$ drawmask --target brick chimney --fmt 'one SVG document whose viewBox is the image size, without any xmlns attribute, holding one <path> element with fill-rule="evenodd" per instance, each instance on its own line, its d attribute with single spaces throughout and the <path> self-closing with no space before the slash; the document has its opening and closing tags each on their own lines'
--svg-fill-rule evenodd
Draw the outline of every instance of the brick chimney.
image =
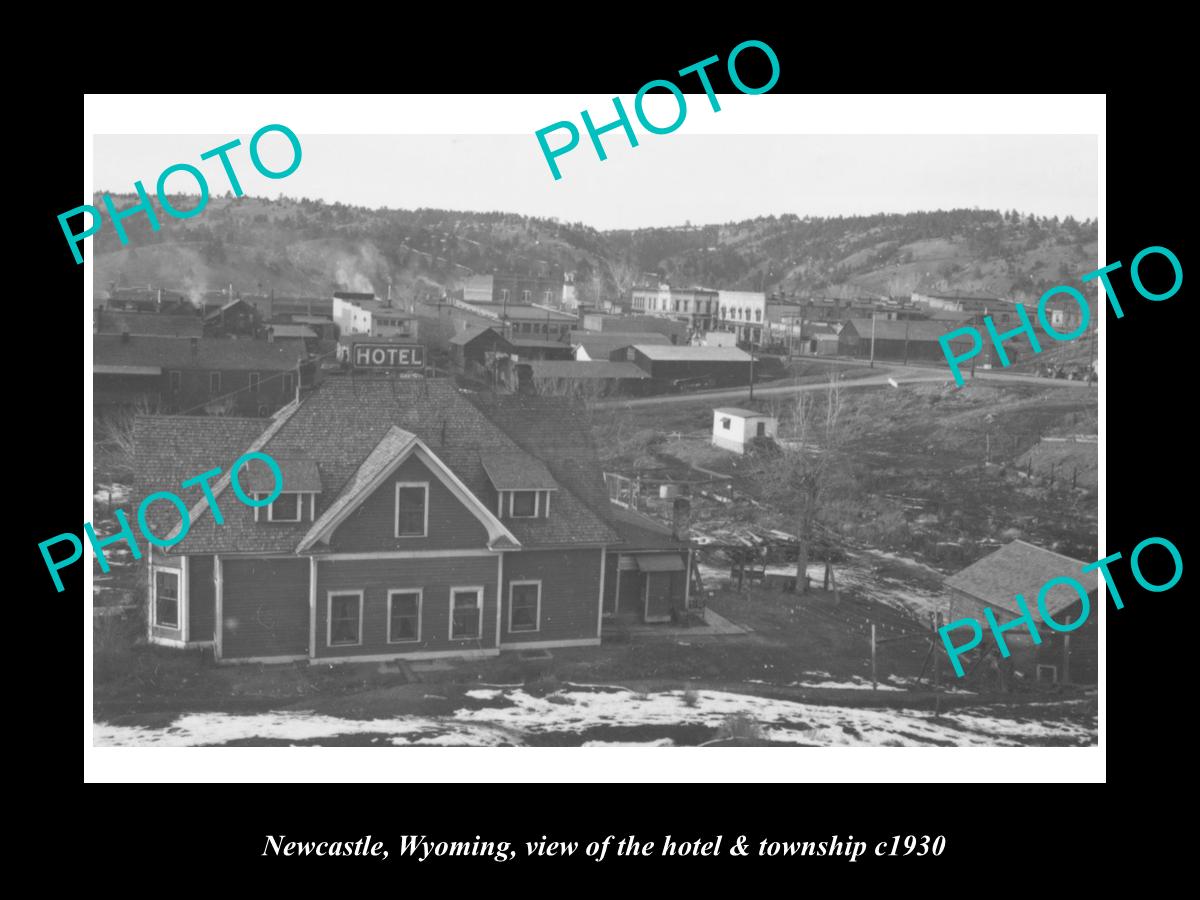
<svg viewBox="0 0 1200 900">
<path fill-rule="evenodd" d="M 690 502 L 688 498 L 679 497 L 674 500 L 673 507 L 673 534 L 676 539 L 682 541 L 689 540 L 690 520 Z"/>
</svg>

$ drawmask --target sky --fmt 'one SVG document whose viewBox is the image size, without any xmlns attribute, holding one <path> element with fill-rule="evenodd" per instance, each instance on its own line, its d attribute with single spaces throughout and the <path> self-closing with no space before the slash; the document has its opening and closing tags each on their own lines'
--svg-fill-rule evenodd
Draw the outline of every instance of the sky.
<svg viewBox="0 0 1200 900">
<path fill-rule="evenodd" d="M 563 177 L 555 181 L 533 135 L 330 135 L 299 133 L 303 161 L 294 173 L 276 181 L 260 175 L 250 163 L 245 140 L 229 154 L 244 190 L 251 195 L 302 197 L 369 207 L 502 211 L 584 223 L 600 230 L 728 222 L 774 214 L 828 216 L 978 207 L 1081 219 L 1098 217 L 1098 155 L 1095 135 L 640 135 L 639 147 L 631 148 L 619 130 L 604 136 L 608 159 L 600 162 L 584 133 L 578 148 L 557 158 Z M 204 173 L 214 194 L 223 194 L 229 185 L 218 159 L 199 160 L 201 153 L 228 141 L 229 135 L 98 135 L 95 139 L 95 190 L 130 194 L 137 179 L 152 193 L 160 172 L 176 162 L 192 163 Z M 283 170 L 292 157 L 285 137 L 272 133 L 259 145 L 265 165 Z M 188 173 L 176 173 L 167 181 L 170 192 L 196 193 L 196 182 Z M 556 147 L 563 138 L 554 134 L 547 139 Z"/>
</svg>

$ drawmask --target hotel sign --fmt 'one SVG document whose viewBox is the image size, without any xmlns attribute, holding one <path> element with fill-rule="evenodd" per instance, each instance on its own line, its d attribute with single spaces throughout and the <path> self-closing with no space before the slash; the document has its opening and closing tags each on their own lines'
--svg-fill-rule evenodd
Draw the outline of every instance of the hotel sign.
<svg viewBox="0 0 1200 900">
<path fill-rule="evenodd" d="M 402 369 L 419 370 L 424 368 L 424 347 L 420 344 L 408 344 L 388 342 L 355 342 L 351 349 L 351 363 L 354 368 L 371 369 Z"/>
</svg>

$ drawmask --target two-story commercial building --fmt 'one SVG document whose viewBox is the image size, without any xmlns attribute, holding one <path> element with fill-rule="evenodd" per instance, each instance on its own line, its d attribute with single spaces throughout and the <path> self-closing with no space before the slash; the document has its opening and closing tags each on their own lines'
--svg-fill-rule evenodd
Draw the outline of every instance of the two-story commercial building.
<svg viewBox="0 0 1200 900">
<path fill-rule="evenodd" d="M 375 337 L 414 340 L 418 337 L 418 325 L 416 317 L 407 313 L 389 300 L 380 300 L 372 293 L 334 292 L 332 304 L 332 317 L 342 335 L 359 334 Z"/>
<path fill-rule="evenodd" d="M 763 342 L 763 336 L 767 327 L 766 304 L 766 295 L 762 292 L 722 290 L 718 292 L 719 310 L 717 327 L 721 330 L 733 331 L 737 336 L 738 342 L 758 345 Z"/>
<path fill-rule="evenodd" d="M 255 509 L 233 498 L 228 472 L 210 486 L 224 523 L 217 524 L 206 500 L 196 495 L 185 537 L 168 549 L 154 547 L 147 562 L 149 640 L 174 647 L 210 646 L 219 662 L 355 661 L 497 655 L 501 650 L 599 644 L 611 553 L 639 551 L 610 524 L 612 515 L 584 408 L 561 398 L 483 395 L 459 391 L 450 380 L 419 377 L 348 377 L 330 378 L 268 422 L 233 418 L 141 417 L 136 423 L 137 499 L 252 451 L 268 453 L 280 466 L 283 485 L 270 504 Z M 265 464 L 253 459 L 237 473 L 242 490 L 265 501 L 277 486 Z M 686 541 L 658 541 L 645 565 L 680 571 L 687 554 Z M 179 512 L 152 506 L 148 525 L 159 535 L 173 535 L 180 524 Z"/>
</svg>

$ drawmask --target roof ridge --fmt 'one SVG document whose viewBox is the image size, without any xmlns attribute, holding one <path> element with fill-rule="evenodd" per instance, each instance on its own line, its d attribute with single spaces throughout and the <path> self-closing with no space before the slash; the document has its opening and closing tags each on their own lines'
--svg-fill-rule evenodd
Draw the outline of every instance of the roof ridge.
<svg viewBox="0 0 1200 900">
<path fill-rule="evenodd" d="M 274 420 L 251 444 L 241 455 L 253 452 L 259 452 L 301 406 L 300 400 L 296 399 L 276 413 Z M 233 465 L 212 486 L 212 495 L 215 500 L 230 484 L 233 474 Z M 188 521 L 189 530 L 208 506 L 207 494 L 189 510 Z M 168 540 L 178 533 L 183 523 L 182 518 L 180 522 L 167 536 Z"/>
<path fill-rule="evenodd" d="M 1016 537 L 1011 543 L 1019 543 L 1029 547 L 1061 558 L 1070 562 L 1087 564 L 1082 561 L 1058 552 L 1032 543 Z"/>
</svg>

